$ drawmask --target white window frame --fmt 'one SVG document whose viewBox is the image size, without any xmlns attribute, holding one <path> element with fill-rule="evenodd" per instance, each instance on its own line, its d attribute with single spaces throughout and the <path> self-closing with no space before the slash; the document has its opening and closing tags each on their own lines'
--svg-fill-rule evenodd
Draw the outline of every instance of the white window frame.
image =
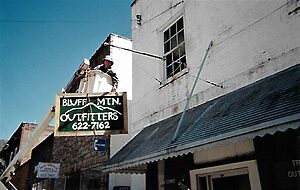
<svg viewBox="0 0 300 190">
<path fill-rule="evenodd" d="M 249 160 L 251 161 L 246 161 L 237 163 L 229 164 L 218 166 L 199 169 L 192 170 L 190 171 L 190 175 L 191 189 L 194 190 L 198 190 L 198 188 L 197 179 L 200 175 L 201 177 L 208 176 L 211 178 L 215 178 L 222 175 L 227 176 L 233 176 L 237 175 L 248 174 L 250 183 L 251 190 L 261 190 L 261 185 L 258 171 L 257 164 L 255 160 Z"/>
<path fill-rule="evenodd" d="M 171 23 L 162 31 L 163 35 L 163 54 L 164 58 L 167 58 L 167 55 L 171 54 L 177 49 L 181 46 L 185 47 L 184 48 L 184 55 L 178 55 L 178 60 L 180 61 L 181 58 L 185 57 L 184 69 L 183 67 L 183 69 L 179 67 L 179 68 L 172 69 L 172 73 L 174 73 L 170 76 L 168 76 L 167 67 L 167 63 L 165 59 L 164 64 L 164 78 L 167 83 L 171 78 L 177 77 L 187 72 L 187 64 L 186 55 L 185 34 L 184 19 L 183 15 L 180 15 L 175 21 Z M 175 47 L 171 48 L 171 43 L 169 51 L 165 52 L 165 38 L 164 36 L 166 31 L 171 29 L 172 25 L 178 22 L 181 18 L 183 21 L 183 25 L 181 30 L 177 31 L 177 26 L 175 35 L 170 36 L 168 40 L 166 41 L 171 41 L 172 37 L 176 37 L 177 38 Z M 179 43 L 178 42 L 178 34 L 181 32 L 183 32 L 183 41 Z M 171 65 L 174 65 L 175 61 L 172 61 Z M 178 70 L 178 69 L 180 70 L 176 72 L 177 69 Z M 174 72 L 175 69 L 175 73 Z"/>
</svg>

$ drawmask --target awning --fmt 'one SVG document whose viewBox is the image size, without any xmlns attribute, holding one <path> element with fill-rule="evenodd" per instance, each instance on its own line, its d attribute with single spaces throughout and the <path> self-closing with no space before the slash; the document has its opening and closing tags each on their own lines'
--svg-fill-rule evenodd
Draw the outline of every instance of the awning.
<svg viewBox="0 0 300 190">
<path fill-rule="evenodd" d="M 174 143 L 172 140 L 175 130 L 180 118 L 180 114 L 146 127 L 109 160 L 105 164 L 101 169 L 107 172 L 117 172 L 126 173 L 143 172 L 147 163 L 178 156 L 227 144 L 254 138 L 258 136 L 263 136 L 267 134 L 273 134 L 278 131 L 284 132 L 288 129 L 298 129 L 300 126 L 300 66 L 296 65 L 290 68 L 232 92 L 187 111 L 181 128 L 178 137 Z"/>
</svg>

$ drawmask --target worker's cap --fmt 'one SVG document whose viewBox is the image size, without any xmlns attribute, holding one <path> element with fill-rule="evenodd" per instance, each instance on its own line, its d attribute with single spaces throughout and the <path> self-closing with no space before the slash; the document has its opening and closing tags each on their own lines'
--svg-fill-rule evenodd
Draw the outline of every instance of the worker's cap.
<svg viewBox="0 0 300 190">
<path fill-rule="evenodd" d="M 110 61 L 111 63 L 112 61 L 112 65 L 114 63 L 113 59 L 110 55 L 106 55 L 103 59 L 103 61 L 106 60 Z"/>
</svg>

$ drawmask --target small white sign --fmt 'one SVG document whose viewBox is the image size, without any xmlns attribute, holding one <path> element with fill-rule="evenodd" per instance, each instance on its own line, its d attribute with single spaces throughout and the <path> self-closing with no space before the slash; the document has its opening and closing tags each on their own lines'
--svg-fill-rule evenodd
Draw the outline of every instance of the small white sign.
<svg viewBox="0 0 300 190">
<path fill-rule="evenodd" d="M 59 177 L 59 173 L 60 165 L 59 163 L 47 163 L 39 162 L 38 166 L 37 167 L 37 176 L 35 177 L 40 178 L 57 178 Z"/>
</svg>

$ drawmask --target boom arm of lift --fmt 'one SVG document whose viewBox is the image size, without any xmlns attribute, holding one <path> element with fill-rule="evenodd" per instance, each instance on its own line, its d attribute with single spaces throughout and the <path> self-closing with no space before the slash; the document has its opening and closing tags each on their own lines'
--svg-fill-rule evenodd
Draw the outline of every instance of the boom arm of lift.
<svg viewBox="0 0 300 190">
<path fill-rule="evenodd" d="M 34 130 L 30 138 L 28 138 L 28 139 L 24 145 L 20 150 L 9 164 L 5 170 L 2 174 L 0 178 L 0 189 L 2 190 L 2 189 L 6 190 L 7 189 L 3 184 L 1 181 L 5 178 L 5 182 L 8 182 L 11 178 L 15 170 L 17 165 L 18 165 L 22 162 L 22 158 L 29 153 L 34 145 L 35 145 L 39 138 L 47 127 L 48 125 L 54 117 L 55 115 L 55 108 L 53 105 L 50 110 L 49 110 L 44 118 L 40 123 Z"/>
<path fill-rule="evenodd" d="M 30 152 L 32 148 L 36 143 L 55 115 L 55 106 L 52 106 L 46 114 L 42 121 L 40 123 L 34 130 L 32 134 L 25 143 L 24 145 L 9 164 L 5 170 L 1 175 L 0 178 L 0 190 L 8 190 L 2 182 L 6 183 L 10 181 L 14 172 L 15 171 L 17 166 L 22 163 L 22 158 Z M 90 66 L 89 60 L 85 59 L 84 59 L 80 66 L 73 76 L 73 77 L 78 73 L 82 75 L 87 74 L 88 74 L 89 71 L 89 64 Z M 69 82 L 65 89 L 69 89 L 70 85 L 71 87 L 71 82 Z M 89 93 L 88 89 L 84 89 L 86 90 L 82 90 L 82 93 Z M 83 82 L 89 81 L 82 78 Z M 94 89 L 90 92 L 97 92 Z M 91 76 L 87 75 L 86 77 L 90 77 Z M 93 74 L 92 77 L 94 76 Z M 71 81 L 73 80 L 72 78 Z M 93 85 L 95 84 L 90 84 Z"/>
</svg>

